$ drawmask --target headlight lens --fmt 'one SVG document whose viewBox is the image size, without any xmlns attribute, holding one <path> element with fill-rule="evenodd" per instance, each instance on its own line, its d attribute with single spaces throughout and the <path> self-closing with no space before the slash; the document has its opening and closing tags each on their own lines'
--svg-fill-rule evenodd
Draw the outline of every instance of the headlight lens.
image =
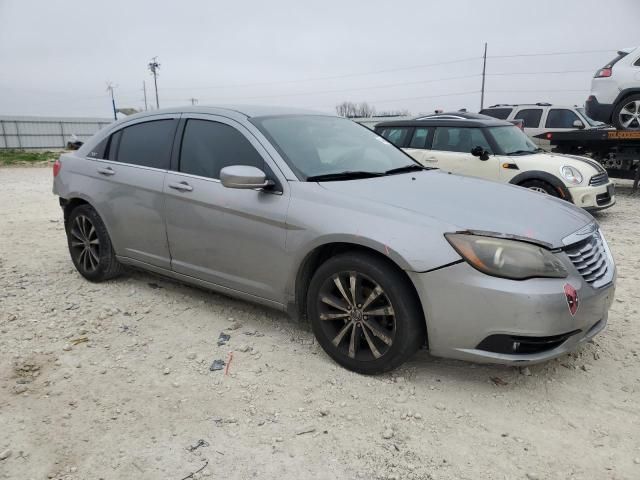
<svg viewBox="0 0 640 480">
<path fill-rule="evenodd" d="M 571 166 L 566 165 L 561 167 L 561 171 L 562 177 L 570 183 L 576 185 L 582 183 L 583 177 L 579 170 Z"/>
<path fill-rule="evenodd" d="M 569 274 L 557 257 L 547 250 L 539 246 L 520 241 L 461 233 L 450 233 L 445 236 L 454 249 L 474 268 L 489 275 L 510 279 L 521 280 L 537 277 L 566 278 Z"/>
</svg>

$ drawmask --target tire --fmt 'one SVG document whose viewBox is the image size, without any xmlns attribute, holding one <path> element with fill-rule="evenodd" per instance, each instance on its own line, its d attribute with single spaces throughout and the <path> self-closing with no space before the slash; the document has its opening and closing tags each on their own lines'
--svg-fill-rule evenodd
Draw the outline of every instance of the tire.
<svg viewBox="0 0 640 480">
<path fill-rule="evenodd" d="M 338 255 L 328 260 L 319 267 L 312 277 L 307 296 L 307 311 L 315 337 L 328 355 L 345 368 L 363 374 L 378 374 L 395 369 L 415 353 L 426 341 L 426 327 L 421 308 L 413 287 L 409 281 L 396 266 L 374 255 L 360 252 L 352 252 Z M 355 309 L 351 280 L 355 277 Z M 342 292 L 338 286 L 336 279 L 340 281 Z"/>
<path fill-rule="evenodd" d="M 84 204 L 73 209 L 68 218 L 65 227 L 70 255 L 75 267 L 82 276 L 92 282 L 102 282 L 116 277 L 122 273 L 122 266 L 117 260 L 106 228 L 97 212 L 90 205 Z"/>
<path fill-rule="evenodd" d="M 561 198 L 560 194 L 556 188 L 549 183 L 545 181 L 539 180 L 528 180 L 519 184 L 519 186 L 550 195 L 551 196 Z"/>
<path fill-rule="evenodd" d="M 640 94 L 636 94 L 625 98 L 615 106 L 612 115 L 612 122 L 617 129 L 626 130 L 631 130 L 635 131 L 640 130 Z"/>
</svg>

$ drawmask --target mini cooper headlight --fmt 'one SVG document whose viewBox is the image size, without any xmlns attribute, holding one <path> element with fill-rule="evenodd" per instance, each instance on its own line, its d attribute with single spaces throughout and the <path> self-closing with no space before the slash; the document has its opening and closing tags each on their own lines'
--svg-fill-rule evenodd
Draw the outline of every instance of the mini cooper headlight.
<svg viewBox="0 0 640 480">
<path fill-rule="evenodd" d="M 538 277 L 561 278 L 566 278 L 569 274 L 557 257 L 547 250 L 539 246 L 521 241 L 462 233 L 449 233 L 444 235 L 457 252 L 474 268 L 486 274 L 498 277 L 519 280 Z"/>
<path fill-rule="evenodd" d="M 564 179 L 568 182 L 574 185 L 577 185 L 583 182 L 583 177 L 579 170 L 571 166 L 566 165 L 561 167 L 561 174 Z"/>
</svg>

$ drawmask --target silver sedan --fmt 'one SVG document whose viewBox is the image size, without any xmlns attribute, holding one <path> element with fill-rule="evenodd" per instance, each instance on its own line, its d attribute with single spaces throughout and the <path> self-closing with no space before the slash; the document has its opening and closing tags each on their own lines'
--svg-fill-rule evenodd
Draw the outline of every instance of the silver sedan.
<svg viewBox="0 0 640 480">
<path fill-rule="evenodd" d="M 405 362 L 420 346 L 427 346 L 433 355 L 483 362 L 522 364 L 542 361 L 561 355 L 605 328 L 617 272 L 604 236 L 592 216 L 564 201 L 527 190 L 424 168 L 378 135 L 346 119 L 317 113 L 261 107 L 215 108 L 187 107 L 135 115 L 109 125 L 76 151 L 62 155 L 54 166 L 54 193 L 60 197 L 72 261 L 81 275 L 94 282 L 115 278 L 126 264 L 285 311 L 296 317 L 308 319 L 319 342 L 328 355 L 346 368 L 369 375 L 390 370 Z"/>
</svg>

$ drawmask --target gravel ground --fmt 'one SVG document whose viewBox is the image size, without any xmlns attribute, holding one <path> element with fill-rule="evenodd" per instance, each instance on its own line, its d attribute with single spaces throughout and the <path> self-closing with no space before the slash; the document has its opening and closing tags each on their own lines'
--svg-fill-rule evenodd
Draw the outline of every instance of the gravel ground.
<svg viewBox="0 0 640 480">
<path fill-rule="evenodd" d="M 186 478 L 257 479 L 313 478 L 318 479 L 640 479 L 640 335 L 638 320 L 640 280 L 640 197 L 632 195 L 627 183 L 619 189 L 617 206 L 598 215 L 619 266 L 618 292 L 606 331 L 574 354 L 528 369 L 486 366 L 436 359 L 423 352 L 393 374 L 368 378 L 338 368 L 321 350 L 307 327 L 289 321 L 283 314 L 137 271 L 105 284 L 89 284 L 75 272 L 67 251 L 61 212 L 51 192 L 51 171 L 43 168 L 1 168 L 0 179 L 0 479 L 182 479 Z M 209 370 L 212 360 L 226 360 L 233 351 L 229 372 Z M 226 345 L 216 345 L 222 331 L 231 335 Z"/>
</svg>

